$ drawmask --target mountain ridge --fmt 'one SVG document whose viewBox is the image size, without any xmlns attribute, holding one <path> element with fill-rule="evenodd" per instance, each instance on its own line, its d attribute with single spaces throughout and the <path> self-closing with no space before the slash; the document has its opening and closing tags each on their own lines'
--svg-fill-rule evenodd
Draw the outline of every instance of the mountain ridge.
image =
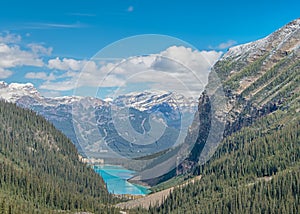
<svg viewBox="0 0 300 214">
<path fill-rule="evenodd" d="M 213 66 L 206 89 L 210 102 L 216 102 L 216 104 L 211 104 L 211 110 L 207 112 L 207 93 L 202 93 L 199 99 L 198 109 L 194 117 L 194 121 L 192 127 L 189 131 L 186 139 L 195 139 L 195 144 L 189 155 L 176 169 L 165 175 L 155 179 L 142 181 L 153 185 L 169 179 L 178 175 L 192 172 L 198 164 L 204 164 L 215 151 L 217 148 L 218 144 L 207 145 L 207 141 L 203 142 L 206 135 L 201 132 L 204 130 L 212 130 L 212 124 L 225 124 L 224 133 L 221 133 L 225 138 L 253 124 L 258 120 L 281 111 L 287 111 L 294 114 L 299 114 L 300 70 L 300 18 L 289 23 L 263 39 L 232 48 Z M 201 121 L 205 112 L 205 118 L 212 113 L 210 125 Z M 220 97 L 219 91 L 223 91 L 225 96 L 224 103 L 217 104 Z M 263 41 L 269 41 L 263 46 L 254 45 Z M 242 54 L 237 54 L 236 50 L 244 49 Z M 216 139 L 220 139 L 215 132 Z M 278 126 L 284 126 L 284 124 L 278 124 Z"/>
<path fill-rule="evenodd" d="M 202 175 L 201 180 L 186 187 L 176 189 L 158 208 L 154 206 L 150 209 L 150 213 L 187 213 L 191 212 L 220 213 L 299 213 L 299 171 L 300 161 L 299 157 L 300 147 L 299 135 L 300 131 L 300 68 L 300 19 L 296 19 L 258 42 L 253 42 L 230 49 L 213 67 L 213 71 L 219 77 L 222 87 L 216 86 L 214 81 L 209 81 L 207 88 L 223 88 L 226 98 L 226 106 L 213 114 L 213 118 L 225 123 L 224 137 L 220 144 L 212 156 L 207 162 L 200 162 L 194 157 L 194 168 L 190 169 L 187 166 L 183 172 L 190 172 L 189 176 L 196 175 Z M 207 108 L 206 95 L 202 94 L 199 100 L 198 110 L 195 115 L 196 121 Z M 189 135 L 195 135 L 200 142 L 199 149 L 204 136 L 199 135 L 206 128 L 205 124 L 200 123 L 200 127 L 194 129 Z M 220 119 L 216 116 L 223 113 L 227 118 Z M 211 93 L 210 100 L 214 100 L 217 96 Z M 201 154 L 195 153 L 189 156 L 192 157 Z M 166 180 L 170 178 L 166 175 Z"/>
<path fill-rule="evenodd" d="M 169 103 L 173 108 L 181 108 L 181 110 L 185 110 L 182 108 L 187 108 L 188 111 L 196 107 L 196 100 L 193 101 L 192 97 L 187 98 L 182 95 L 173 92 L 161 91 L 156 90 L 152 91 L 147 90 L 142 92 L 133 92 L 125 94 L 121 94 L 113 99 L 111 98 L 102 99 L 95 97 L 90 97 L 74 95 L 70 96 L 49 97 L 45 97 L 41 95 L 32 83 L 11 83 L 9 84 L 3 81 L 0 81 L 0 98 L 5 100 L 9 102 L 16 102 L 24 96 L 28 96 L 34 98 L 39 102 L 43 102 L 47 105 L 71 104 L 74 102 L 78 102 L 83 99 L 88 99 L 98 101 L 97 105 L 106 105 L 113 104 L 111 105 L 121 106 L 132 107 L 141 111 L 145 111 L 151 109 L 154 105 L 165 102 Z"/>
<path fill-rule="evenodd" d="M 149 119 L 152 114 L 156 122 L 167 128 L 165 135 L 159 142 L 161 149 L 171 145 L 171 141 L 165 142 L 168 139 L 175 139 L 178 135 L 180 124 L 187 128 L 192 119 L 192 115 L 196 107 L 196 102 L 177 94 L 163 91 L 158 91 L 152 92 L 148 91 L 121 95 L 108 102 L 94 97 L 69 96 L 52 98 L 44 97 L 29 83 L 23 84 L 13 83 L 9 84 L 2 82 L 0 89 L 0 98 L 11 102 L 15 102 L 18 106 L 32 110 L 43 116 L 69 137 L 79 151 L 83 156 L 99 158 L 106 158 L 109 156 L 108 152 L 112 149 L 118 152 L 123 151 L 122 155 L 137 155 L 139 151 L 144 151 L 146 156 L 152 152 L 156 153 L 157 146 L 152 148 L 146 145 L 147 149 L 143 149 L 142 146 L 137 145 L 136 149 L 132 148 L 132 144 L 128 148 L 123 145 L 129 145 L 126 133 L 117 132 L 114 126 L 110 125 L 116 123 L 123 124 L 123 121 L 129 120 L 135 134 L 144 136 L 144 141 L 153 139 L 159 133 L 153 133 L 154 137 L 148 135 L 150 128 Z M 121 109 L 129 109 L 127 113 Z M 114 114 L 119 114 L 115 119 Z M 137 137 L 130 140 L 137 140 Z M 123 125 L 124 129 L 128 128 Z"/>
<path fill-rule="evenodd" d="M 238 115 L 245 114 L 244 121 L 248 119 L 255 118 L 262 116 L 284 106 L 284 98 L 289 99 L 290 94 L 298 90 L 297 81 L 299 81 L 299 77 L 298 73 L 299 69 L 300 47 L 300 18 L 289 23 L 263 39 L 264 41 L 271 38 L 275 39 L 263 48 L 257 48 L 253 47 L 244 52 L 242 56 L 238 56 L 229 50 L 215 65 L 213 69 L 220 77 L 223 84 L 225 93 L 229 101 L 227 105 L 228 121 L 235 131 L 236 121 Z M 250 54 L 256 50 L 263 53 L 256 56 Z M 287 93 L 287 86 L 292 87 Z M 247 43 L 244 47 L 250 46 Z M 284 41 L 280 39 L 285 38 Z"/>
</svg>

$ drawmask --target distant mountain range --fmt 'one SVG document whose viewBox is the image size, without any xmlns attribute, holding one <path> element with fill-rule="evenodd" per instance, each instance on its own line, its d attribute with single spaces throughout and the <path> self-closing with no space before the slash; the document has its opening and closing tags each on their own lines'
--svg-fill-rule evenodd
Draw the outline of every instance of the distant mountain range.
<svg viewBox="0 0 300 214">
<path fill-rule="evenodd" d="M 0 98 L 6 101 L 15 103 L 21 107 L 30 109 L 43 116 L 70 138 L 80 152 L 85 155 L 91 157 L 112 158 L 113 156 L 109 151 L 125 157 L 138 157 L 162 151 L 169 148 L 177 141 L 183 142 L 185 136 L 179 133 L 187 133 L 187 129 L 191 122 L 197 107 L 197 101 L 192 98 L 187 98 L 181 95 L 169 92 L 161 91 L 147 91 L 139 93 L 132 93 L 118 96 L 114 100 L 110 99 L 102 100 L 98 98 L 73 96 L 55 97 L 52 98 L 41 96 L 37 89 L 30 83 L 23 84 L 17 83 L 8 84 L 4 82 L 0 82 Z M 137 141 L 147 141 L 149 145 L 145 145 L 133 144 Z M 128 133 L 128 128 L 125 124 L 127 119 L 130 123 L 131 136 Z M 161 134 L 159 128 L 166 131 Z M 116 123 L 124 127 L 116 127 Z M 122 116 L 113 116 L 122 113 Z M 151 127 L 151 121 L 155 123 Z"/>
</svg>

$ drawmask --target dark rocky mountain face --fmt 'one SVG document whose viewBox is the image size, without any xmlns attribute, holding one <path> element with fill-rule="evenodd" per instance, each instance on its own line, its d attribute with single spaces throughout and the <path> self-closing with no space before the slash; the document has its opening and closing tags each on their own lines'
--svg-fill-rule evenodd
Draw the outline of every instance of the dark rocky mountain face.
<svg viewBox="0 0 300 214">
<path fill-rule="evenodd" d="M 265 38 L 257 41 L 231 48 L 214 66 L 211 75 L 217 74 L 220 81 L 225 98 L 225 105 L 217 111 L 210 110 L 212 127 L 215 118 L 225 124 L 223 139 L 211 158 L 206 162 L 202 162 L 201 156 L 205 148 L 192 160 L 187 158 L 182 165 L 180 174 L 189 172 L 194 175 L 201 175 L 201 181 L 192 182 L 188 185 L 175 189 L 159 208 L 155 207 L 150 211 L 154 213 L 187 213 L 191 212 L 216 213 L 299 213 L 299 200 L 300 130 L 300 18 L 291 22 Z M 204 123 L 194 123 L 188 134 L 187 139 L 195 136 L 196 140 L 203 141 L 207 137 L 200 132 L 207 128 Z M 198 117 L 207 109 L 206 95 L 202 93 L 194 121 L 198 121 Z M 151 182 L 154 184 L 171 178 L 177 174 L 175 170 Z M 183 177 L 188 179 L 188 176 L 180 176 L 158 186 L 168 186 Z M 215 98 L 215 93 L 211 93 L 208 98 L 212 104 Z M 206 88 L 218 88 L 211 80 Z M 223 114 L 227 117 L 217 117 Z"/>
<path fill-rule="evenodd" d="M 257 118 L 262 117 L 279 109 L 285 109 L 290 107 L 291 102 L 298 98 L 300 71 L 300 18 L 288 24 L 265 38 L 251 43 L 231 48 L 214 67 L 215 72 L 219 75 L 222 81 L 228 102 L 228 109 L 227 126 L 225 136 L 240 129 L 245 126 L 252 124 Z"/>
<path fill-rule="evenodd" d="M 258 119 L 279 110 L 283 111 L 288 110 L 295 113 L 299 113 L 300 69 L 300 18 L 288 24 L 265 38 L 257 41 L 231 48 L 214 66 L 213 70 L 218 76 L 222 85 L 226 99 L 226 103 L 219 113 L 226 115 L 224 137 L 228 136 L 246 126 L 248 126 Z M 205 120 L 209 115 L 203 116 L 203 112 L 207 109 L 206 95 L 202 94 L 200 98 L 197 115 Z M 206 124 L 200 122 L 199 134 L 197 140 L 201 142 L 206 137 L 201 131 L 207 129 Z M 212 81 L 207 87 L 212 87 Z M 192 161 L 197 161 L 196 156 Z M 191 154 L 193 158 L 196 154 Z M 209 98 L 213 99 L 214 95 Z"/>
<path fill-rule="evenodd" d="M 185 140 L 196 142 L 188 157 L 175 169 L 166 174 L 155 179 L 144 181 L 145 182 L 154 185 L 180 174 L 184 174 L 193 171 L 197 165 L 201 165 L 209 159 L 216 149 L 218 145 L 217 141 L 221 141 L 220 133 L 225 138 L 245 127 L 249 126 L 259 119 L 277 111 L 287 112 L 287 115 L 299 115 L 300 109 L 300 18 L 293 21 L 266 37 L 260 40 L 231 48 L 214 66 L 210 75 L 208 84 L 206 88 L 207 93 L 202 93 L 199 99 L 198 109 L 194 117 L 194 121 Z M 278 126 L 284 126 L 283 123 Z"/>
</svg>

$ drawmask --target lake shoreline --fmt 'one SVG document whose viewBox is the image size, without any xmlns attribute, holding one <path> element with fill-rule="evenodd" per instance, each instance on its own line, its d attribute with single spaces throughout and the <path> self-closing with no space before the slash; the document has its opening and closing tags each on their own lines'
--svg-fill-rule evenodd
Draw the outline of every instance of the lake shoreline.
<svg viewBox="0 0 300 214">
<path fill-rule="evenodd" d="M 147 184 L 147 186 L 139 184 L 129 181 L 135 174 L 136 172 L 132 170 L 128 170 L 122 166 L 118 165 L 99 164 L 101 165 L 93 165 L 92 167 L 95 172 L 100 175 L 106 184 L 107 190 L 114 195 L 122 197 L 122 195 L 126 197 L 127 198 L 140 198 L 137 196 L 145 196 L 152 192 L 148 189 L 150 188 Z"/>
</svg>

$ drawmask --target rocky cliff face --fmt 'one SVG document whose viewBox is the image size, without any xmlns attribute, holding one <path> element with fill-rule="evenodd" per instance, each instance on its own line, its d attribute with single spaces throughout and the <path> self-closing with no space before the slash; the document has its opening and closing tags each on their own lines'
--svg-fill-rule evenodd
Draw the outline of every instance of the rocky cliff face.
<svg viewBox="0 0 300 214">
<path fill-rule="evenodd" d="M 275 32 L 264 38 L 257 41 L 231 48 L 213 67 L 213 71 L 218 77 L 221 83 L 219 87 L 223 87 L 226 103 L 219 111 L 214 113 L 216 115 L 224 115 L 223 119 L 219 120 L 224 122 L 225 117 L 225 126 L 224 135 L 225 137 L 241 129 L 242 127 L 250 125 L 259 118 L 278 110 L 283 111 L 290 108 L 299 108 L 299 105 L 292 105 L 297 101 L 299 104 L 300 78 L 300 18 L 289 23 Z M 202 94 L 199 100 L 198 112 L 195 114 L 205 118 L 202 114 L 207 107 L 207 103 L 204 95 Z M 197 141 L 201 141 L 205 135 L 200 131 L 207 128 L 204 123 L 199 123 L 200 125 Z M 213 82 L 209 82 L 208 88 L 215 87 Z M 213 92 L 210 98 L 211 100 L 215 96 Z M 296 113 L 300 109 L 294 109 Z M 194 157 L 192 161 L 198 161 Z M 191 156 L 196 156 L 192 152 Z"/>
<path fill-rule="evenodd" d="M 174 170 L 167 174 L 158 178 L 146 182 L 152 184 L 164 181 L 176 175 L 192 172 L 196 165 L 205 163 L 212 155 L 223 137 L 229 136 L 232 133 L 252 124 L 256 120 L 276 111 L 300 113 L 300 18 L 289 23 L 275 32 L 260 40 L 231 48 L 224 55 L 214 66 L 209 77 L 209 82 L 206 88 L 206 93 L 201 94 L 199 100 L 198 109 L 195 114 L 193 123 L 190 128 L 186 138 L 186 142 L 195 142 L 193 148 L 190 152 L 189 156 L 177 166 L 177 170 Z"/>
</svg>

